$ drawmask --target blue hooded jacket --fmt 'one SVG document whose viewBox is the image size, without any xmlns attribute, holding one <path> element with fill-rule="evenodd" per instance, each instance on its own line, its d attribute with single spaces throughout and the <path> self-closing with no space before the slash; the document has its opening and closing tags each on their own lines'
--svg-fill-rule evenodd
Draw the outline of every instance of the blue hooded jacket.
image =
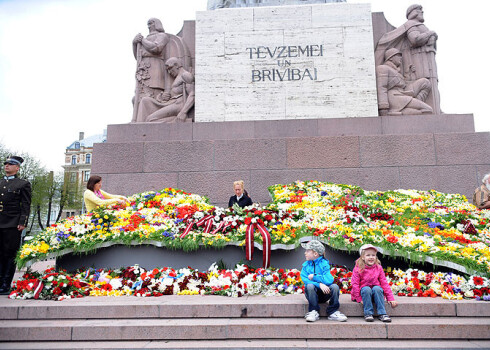
<svg viewBox="0 0 490 350">
<path fill-rule="evenodd" d="M 322 256 L 321 256 L 314 260 L 308 260 L 303 263 L 301 273 L 301 279 L 305 285 L 309 284 L 313 284 L 317 287 L 319 287 L 319 284 L 322 283 L 328 286 L 332 284 L 334 280 L 333 276 L 331 275 L 329 261 Z M 311 274 L 315 274 L 312 280 L 307 277 Z"/>
</svg>

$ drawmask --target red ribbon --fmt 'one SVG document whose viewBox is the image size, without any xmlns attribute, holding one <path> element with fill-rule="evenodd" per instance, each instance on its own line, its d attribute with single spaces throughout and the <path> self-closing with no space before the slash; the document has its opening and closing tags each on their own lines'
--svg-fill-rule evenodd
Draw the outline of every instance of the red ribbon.
<svg viewBox="0 0 490 350">
<path fill-rule="evenodd" d="M 246 233 L 246 247 L 245 245 L 246 253 L 246 260 L 253 260 L 254 244 L 254 232 L 257 227 L 262 237 L 263 245 L 263 267 L 266 268 L 270 267 L 271 249 L 271 242 L 270 235 L 266 227 L 261 223 L 253 224 L 252 223 L 247 226 Z"/>
<path fill-rule="evenodd" d="M 180 236 L 181 239 L 185 237 L 191 230 L 194 223 L 195 222 L 191 221 L 190 222 L 187 226 L 184 231 Z"/>
<path fill-rule="evenodd" d="M 194 224 L 195 223 L 197 227 L 199 227 L 206 223 L 206 227 L 205 228 L 204 233 L 208 233 L 211 228 L 212 224 L 213 223 L 211 219 L 215 216 L 212 215 L 208 215 L 196 222 L 192 220 L 190 220 L 187 226 L 184 231 L 180 236 L 181 239 L 185 237 L 191 230 Z"/>
<path fill-rule="evenodd" d="M 33 287 L 34 287 L 34 299 L 38 299 L 40 294 L 43 289 L 44 285 L 43 284 L 40 280 L 37 280 Z"/>
<path fill-rule="evenodd" d="M 207 215 L 196 223 L 197 226 L 199 227 L 205 224 L 204 234 L 205 233 L 209 233 L 211 229 L 213 222 L 214 215 Z"/>
</svg>

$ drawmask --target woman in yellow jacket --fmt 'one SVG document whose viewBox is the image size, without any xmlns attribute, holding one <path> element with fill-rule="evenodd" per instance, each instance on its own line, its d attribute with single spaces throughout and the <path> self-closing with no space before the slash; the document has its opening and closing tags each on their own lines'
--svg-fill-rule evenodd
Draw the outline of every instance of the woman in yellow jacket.
<svg viewBox="0 0 490 350">
<path fill-rule="evenodd" d="M 123 196 L 110 194 L 101 190 L 102 181 L 102 177 L 95 175 L 91 175 L 87 183 L 87 189 L 84 193 L 84 200 L 87 212 L 90 212 L 98 206 L 105 206 L 118 203 L 124 203 L 129 200 Z"/>
</svg>

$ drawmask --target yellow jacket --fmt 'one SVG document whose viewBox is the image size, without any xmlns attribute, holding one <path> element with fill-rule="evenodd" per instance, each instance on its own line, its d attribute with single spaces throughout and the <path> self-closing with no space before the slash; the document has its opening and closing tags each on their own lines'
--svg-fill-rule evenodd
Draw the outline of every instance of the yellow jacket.
<svg viewBox="0 0 490 350">
<path fill-rule="evenodd" d="M 105 206 L 113 204 L 118 203 L 119 199 L 125 199 L 124 196 L 110 194 L 101 190 L 100 191 L 105 198 L 104 200 L 100 198 L 91 190 L 87 189 L 84 193 L 84 200 L 87 212 L 90 212 L 98 206 Z"/>
</svg>

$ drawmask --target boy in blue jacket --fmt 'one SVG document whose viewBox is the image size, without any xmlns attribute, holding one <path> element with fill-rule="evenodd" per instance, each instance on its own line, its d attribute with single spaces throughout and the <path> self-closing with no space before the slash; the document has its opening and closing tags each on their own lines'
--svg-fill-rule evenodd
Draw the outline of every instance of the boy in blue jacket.
<svg viewBox="0 0 490 350">
<path fill-rule="evenodd" d="M 313 322 L 319 320 L 319 312 L 320 310 L 319 303 L 329 302 L 327 309 L 328 320 L 343 322 L 347 321 L 347 317 L 339 311 L 339 287 L 334 282 L 333 276 L 331 275 L 329 261 L 324 258 L 325 248 L 321 242 L 315 240 L 307 243 L 302 243 L 302 247 L 306 249 L 305 254 L 306 261 L 302 264 L 301 278 L 305 286 L 305 296 L 309 303 L 308 312 L 305 316 L 306 321 Z"/>
</svg>

